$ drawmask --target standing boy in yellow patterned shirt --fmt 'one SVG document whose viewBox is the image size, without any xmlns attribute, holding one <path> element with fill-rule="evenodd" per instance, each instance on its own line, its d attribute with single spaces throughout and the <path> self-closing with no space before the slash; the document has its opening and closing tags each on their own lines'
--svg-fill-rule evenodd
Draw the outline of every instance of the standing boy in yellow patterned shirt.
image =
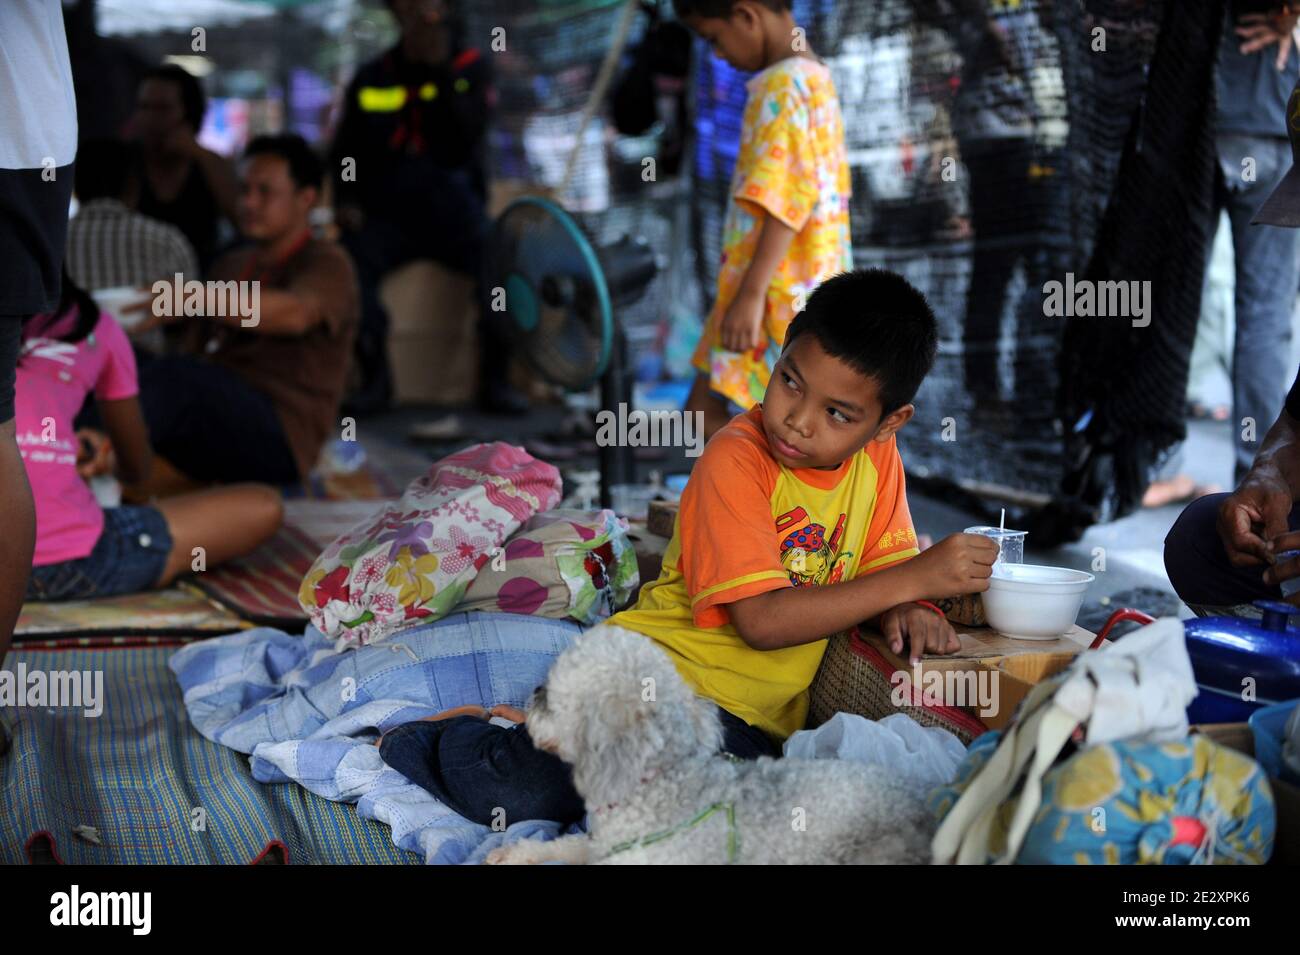
<svg viewBox="0 0 1300 955">
<path fill-rule="evenodd" d="M 714 53 L 738 70 L 757 72 L 749 82 L 740 144 L 725 222 L 716 299 L 692 362 L 698 373 L 686 410 L 703 412 L 706 439 L 725 425 L 735 410 L 747 410 L 761 401 L 793 316 L 820 281 L 853 268 L 848 208 L 850 182 L 840 107 L 829 69 L 811 54 L 802 30 L 794 23 L 790 0 L 673 0 L 676 13 L 687 26 L 711 44 Z"/>
</svg>

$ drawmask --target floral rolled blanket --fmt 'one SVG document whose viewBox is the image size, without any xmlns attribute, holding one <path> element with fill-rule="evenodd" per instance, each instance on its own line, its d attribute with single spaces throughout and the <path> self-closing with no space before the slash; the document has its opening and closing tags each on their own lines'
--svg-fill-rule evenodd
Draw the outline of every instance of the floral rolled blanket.
<svg viewBox="0 0 1300 955">
<path fill-rule="evenodd" d="M 625 606 L 639 582 L 637 558 L 624 520 L 610 510 L 588 511 L 561 508 L 535 515 L 516 532 L 471 583 L 458 610 L 501 612 L 574 620 L 591 627 Z"/>
<path fill-rule="evenodd" d="M 511 534 L 536 513 L 555 507 L 562 495 L 559 470 L 504 442 L 473 445 L 434 463 L 427 474 L 411 483 L 400 499 L 386 503 L 378 513 L 345 532 L 324 550 L 309 570 L 299 589 L 299 603 L 316 627 L 335 640 L 337 650 L 374 643 L 411 624 L 431 622 L 454 609 L 481 568 Z"/>
</svg>

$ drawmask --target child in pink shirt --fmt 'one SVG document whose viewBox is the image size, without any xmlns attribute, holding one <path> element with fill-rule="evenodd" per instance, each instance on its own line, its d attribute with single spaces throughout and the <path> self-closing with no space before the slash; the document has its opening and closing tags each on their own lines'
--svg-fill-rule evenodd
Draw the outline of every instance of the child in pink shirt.
<svg viewBox="0 0 1300 955">
<path fill-rule="evenodd" d="M 167 498 L 152 506 L 100 507 L 85 478 L 109 471 L 115 458 L 117 476 L 128 483 L 146 479 L 153 458 L 139 405 L 135 358 L 123 329 L 64 274 L 62 299 L 56 313 L 31 316 L 24 324 L 16 381 L 16 437 L 33 493 L 38 534 L 26 599 L 42 600 L 86 598 L 139 591 L 164 586 L 183 573 L 246 554 L 272 535 L 281 522 L 282 508 L 278 491 L 262 484 L 237 485 Z M 76 431 L 74 421 L 90 393 L 96 398 L 109 442 Z"/>
</svg>

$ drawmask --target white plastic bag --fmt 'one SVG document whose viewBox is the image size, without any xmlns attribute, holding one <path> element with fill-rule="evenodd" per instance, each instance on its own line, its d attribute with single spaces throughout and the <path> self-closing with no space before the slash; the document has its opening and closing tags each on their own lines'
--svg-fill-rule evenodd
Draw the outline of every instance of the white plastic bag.
<svg viewBox="0 0 1300 955">
<path fill-rule="evenodd" d="M 782 753 L 789 758 L 851 760 L 886 768 L 911 781 L 928 786 L 942 785 L 952 781 L 967 750 L 953 733 L 938 727 L 924 727 L 905 713 L 892 714 L 879 721 L 873 721 L 858 715 L 840 712 L 816 729 L 798 731 L 787 739 Z"/>
</svg>

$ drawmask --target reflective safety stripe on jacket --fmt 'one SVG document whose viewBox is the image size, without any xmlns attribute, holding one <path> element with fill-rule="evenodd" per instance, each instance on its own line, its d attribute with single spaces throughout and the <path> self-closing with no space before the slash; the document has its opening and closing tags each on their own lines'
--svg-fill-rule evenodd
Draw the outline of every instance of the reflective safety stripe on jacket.
<svg viewBox="0 0 1300 955">
<path fill-rule="evenodd" d="M 363 86 L 358 89 L 358 104 L 364 112 L 382 113 L 397 112 L 405 106 L 412 92 L 424 101 L 431 101 L 437 97 L 439 92 L 437 85 L 430 81 L 415 89 L 411 90 L 403 86 Z M 468 83 L 463 79 L 458 79 L 455 84 L 459 87 L 464 84 L 464 89 L 458 89 L 458 93 L 468 89 Z"/>
</svg>

